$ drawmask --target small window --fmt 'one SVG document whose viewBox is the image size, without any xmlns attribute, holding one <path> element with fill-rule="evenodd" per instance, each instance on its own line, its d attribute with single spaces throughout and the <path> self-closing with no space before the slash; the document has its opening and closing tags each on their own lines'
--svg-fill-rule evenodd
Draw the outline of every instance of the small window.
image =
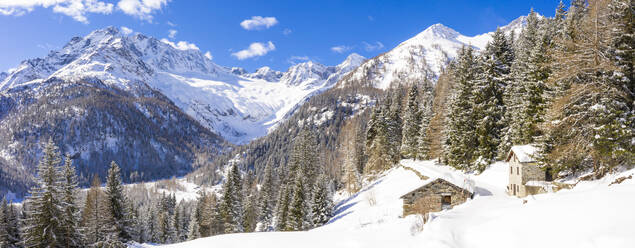
<svg viewBox="0 0 635 248">
<path fill-rule="evenodd" d="M 510 174 L 513 174 L 513 168 L 514 167 L 510 166 Z"/>
<path fill-rule="evenodd" d="M 519 167 L 516 167 L 517 171 L 517 175 L 519 175 Z"/>
<path fill-rule="evenodd" d="M 442 196 L 442 205 L 451 205 L 451 196 L 449 195 L 446 195 Z"/>
</svg>

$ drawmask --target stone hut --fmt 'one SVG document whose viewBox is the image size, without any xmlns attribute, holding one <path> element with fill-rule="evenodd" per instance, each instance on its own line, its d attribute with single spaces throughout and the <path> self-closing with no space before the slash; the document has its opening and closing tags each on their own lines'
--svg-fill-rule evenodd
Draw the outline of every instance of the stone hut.
<svg viewBox="0 0 635 248">
<path fill-rule="evenodd" d="M 449 209 L 455 206 L 463 203 L 469 198 L 473 198 L 473 193 L 469 190 L 457 186 L 443 179 L 438 178 L 400 197 L 403 201 L 403 217 L 412 214 L 426 214 L 432 212 L 437 212 L 445 209 Z"/>
<path fill-rule="evenodd" d="M 520 145 L 518 146 L 513 146 L 507 156 L 506 161 L 509 165 L 509 182 L 507 189 L 508 194 L 513 196 L 522 197 L 546 192 L 543 187 L 539 182 L 551 181 L 551 177 L 549 171 L 544 171 L 538 167 L 535 157 L 538 150 L 534 145 Z"/>
</svg>

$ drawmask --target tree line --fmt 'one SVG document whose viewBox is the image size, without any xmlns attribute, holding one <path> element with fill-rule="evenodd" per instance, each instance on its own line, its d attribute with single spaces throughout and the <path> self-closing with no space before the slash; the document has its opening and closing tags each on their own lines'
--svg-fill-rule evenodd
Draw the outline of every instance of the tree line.
<svg viewBox="0 0 635 248">
<path fill-rule="evenodd" d="M 358 189 L 362 175 L 372 175 L 393 167 L 401 159 L 431 159 L 432 129 L 429 122 L 435 114 L 443 115 L 442 148 L 439 160 L 458 169 L 479 172 L 495 161 L 504 159 L 513 145 L 533 144 L 540 150 L 537 159 L 542 167 L 559 177 L 590 171 L 598 178 L 618 166 L 632 166 L 635 156 L 632 142 L 635 125 L 633 111 L 633 16 L 635 9 L 631 0 L 602 0 L 590 1 L 574 0 L 568 8 L 560 1 L 555 16 L 550 18 L 540 16 L 532 10 L 526 18 L 526 25 L 519 34 L 498 29 L 484 50 L 478 52 L 471 46 L 465 46 L 459 50 L 457 58 L 445 68 L 441 77 L 450 81 L 451 87 L 447 107 L 437 108 L 431 104 L 435 92 L 426 81 L 393 85 L 373 109 L 368 120 L 357 120 L 341 134 L 347 138 L 342 144 L 343 183 L 348 189 Z"/>
</svg>

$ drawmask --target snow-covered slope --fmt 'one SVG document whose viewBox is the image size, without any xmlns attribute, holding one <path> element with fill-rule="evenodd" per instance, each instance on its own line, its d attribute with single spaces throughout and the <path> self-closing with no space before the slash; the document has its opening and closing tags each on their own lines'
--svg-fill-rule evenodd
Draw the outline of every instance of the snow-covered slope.
<svg viewBox="0 0 635 248">
<path fill-rule="evenodd" d="M 0 92 L 24 90 L 36 90 L 45 88 L 47 79 L 56 78 L 68 81 L 75 81 L 89 79 L 99 79 L 109 86 L 118 88 L 136 95 L 135 89 L 141 81 L 157 90 L 166 96 L 185 112 L 213 131 L 234 143 L 243 143 L 266 134 L 269 128 L 273 127 L 296 105 L 312 94 L 331 87 L 344 75 L 363 62 L 361 56 L 354 54 L 348 57 L 340 66 L 325 66 L 312 62 L 297 64 L 284 73 L 264 67 L 250 74 L 239 68 L 228 68 L 217 65 L 207 58 L 197 48 L 183 48 L 165 40 L 160 40 L 140 34 L 129 36 L 122 34 L 117 28 L 109 27 L 104 29 L 97 30 L 82 38 L 76 37 L 60 50 L 53 51 L 44 58 L 26 60 L 6 75 L 0 75 Z"/>
<path fill-rule="evenodd" d="M 505 194 L 505 188 L 508 178 L 508 164 L 500 162 L 493 165 L 480 175 L 467 175 L 446 166 L 436 164 L 432 161 L 422 161 L 402 160 L 403 167 L 394 168 L 366 186 L 359 193 L 344 199 L 339 203 L 336 214 L 327 225 L 305 232 L 281 232 L 220 235 L 167 246 L 165 247 L 315 247 L 440 247 L 444 248 L 479 247 L 555 247 L 631 247 L 635 242 L 635 232 L 631 226 L 635 221 L 635 197 L 635 180 L 631 179 L 609 186 L 616 177 L 634 175 L 635 169 L 610 176 L 598 181 L 581 182 L 573 189 L 519 199 Z M 475 198 L 450 210 L 435 213 L 430 221 L 424 225 L 422 232 L 413 231 L 412 227 L 417 223 L 417 216 L 402 217 L 402 201 L 400 196 L 439 177 L 461 186 L 473 184 Z M 422 180 L 412 170 L 416 170 L 430 179 Z M 377 203 L 372 206 L 370 199 L 374 199 Z"/>
<path fill-rule="evenodd" d="M 419 82 L 425 80 L 435 81 L 449 61 L 456 57 L 458 50 L 465 45 L 474 47 L 478 51 L 483 50 L 491 38 L 492 32 L 471 37 L 463 35 L 452 29 L 442 24 L 434 24 L 415 36 L 403 42 L 391 50 L 367 61 L 356 69 L 344 80 L 340 84 L 340 88 L 349 85 L 362 85 L 385 89 L 394 83 L 404 83 Z M 522 16 L 500 29 L 508 34 L 512 31 L 518 34 L 526 22 L 526 16 Z"/>
</svg>

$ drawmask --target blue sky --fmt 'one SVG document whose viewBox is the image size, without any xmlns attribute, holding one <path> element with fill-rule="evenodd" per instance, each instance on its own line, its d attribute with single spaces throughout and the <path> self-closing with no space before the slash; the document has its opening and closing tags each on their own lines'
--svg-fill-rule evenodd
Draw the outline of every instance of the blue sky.
<svg viewBox="0 0 635 248">
<path fill-rule="evenodd" d="M 474 35 L 492 31 L 521 15 L 526 15 L 532 7 L 543 15 L 552 16 L 558 0 L 540 1 L 501 0 L 425 1 L 357 1 L 351 0 L 291 1 L 275 1 L 153 0 L 57 0 L 60 4 L 50 4 L 51 0 L 38 0 L 24 1 L 2 0 L 0 7 L 0 72 L 16 66 L 25 59 L 45 56 L 50 50 L 60 48 L 75 36 L 83 36 L 94 30 L 108 26 L 125 27 L 141 33 L 175 42 L 184 41 L 193 44 L 203 52 L 209 52 L 217 64 L 225 66 L 239 66 L 251 71 L 265 65 L 284 72 L 291 64 L 309 59 L 327 65 L 339 64 L 349 53 L 355 52 L 369 58 L 387 51 L 433 24 L 441 23 L 452 28 L 465 35 Z"/>
</svg>

